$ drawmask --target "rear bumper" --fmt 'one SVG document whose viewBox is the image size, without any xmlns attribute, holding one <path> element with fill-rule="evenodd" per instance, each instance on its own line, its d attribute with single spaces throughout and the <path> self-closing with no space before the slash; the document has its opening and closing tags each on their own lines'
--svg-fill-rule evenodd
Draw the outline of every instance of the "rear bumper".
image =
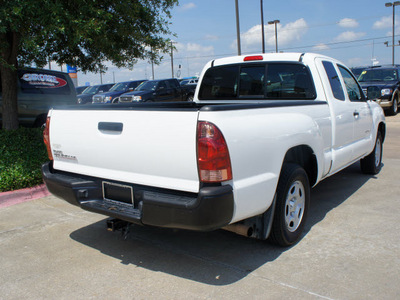
<svg viewBox="0 0 400 300">
<path fill-rule="evenodd" d="M 43 178 L 49 191 L 56 196 L 74 205 L 79 206 L 83 209 L 137 224 L 202 231 L 208 231 L 220 228 L 229 224 L 233 216 L 234 206 L 232 187 L 228 185 L 212 187 L 202 187 L 198 193 L 188 193 L 145 186 L 116 182 L 118 184 L 130 185 L 133 189 L 134 199 L 133 205 L 120 202 L 104 200 L 102 185 L 104 179 L 57 171 L 52 168 L 52 162 L 47 162 L 42 167 Z"/>
</svg>

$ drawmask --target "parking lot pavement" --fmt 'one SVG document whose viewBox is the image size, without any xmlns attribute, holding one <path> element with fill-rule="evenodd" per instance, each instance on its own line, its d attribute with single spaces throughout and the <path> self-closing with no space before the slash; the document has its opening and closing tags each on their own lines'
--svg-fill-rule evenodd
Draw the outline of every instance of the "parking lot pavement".
<svg viewBox="0 0 400 300">
<path fill-rule="evenodd" d="M 400 213 L 398 180 L 400 165 L 398 155 L 400 136 L 400 116 L 387 118 L 388 132 L 384 150 L 384 166 L 379 176 L 366 176 L 361 174 L 357 163 L 323 182 L 312 191 L 312 206 L 303 239 L 297 245 L 286 249 L 273 246 L 264 241 L 249 239 L 222 230 L 206 233 L 202 233 L 135 226 L 126 240 L 117 232 L 108 232 L 105 228 L 105 217 L 84 211 L 52 196 L 46 197 L 0 209 L 0 299 L 86 299 L 90 298 L 119 299 L 123 298 L 143 299 L 268 299 L 400 299 L 400 287 L 398 283 L 400 276 Z"/>
</svg>

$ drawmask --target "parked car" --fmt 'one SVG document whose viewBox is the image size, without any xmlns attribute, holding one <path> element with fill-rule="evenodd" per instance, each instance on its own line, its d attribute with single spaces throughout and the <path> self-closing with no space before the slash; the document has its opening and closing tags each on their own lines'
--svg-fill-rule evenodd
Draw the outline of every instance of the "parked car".
<svg viewBox="0 0 400 300">
<path fill-rule="evenodd" d="M 79 87 L 75 87 L 76 93 L 77 95 L 82 94 L 83 91 L 89 87 L 90 86 L 77 86 Z"/>
<path fill-rule="evenodd" d="M 119 99 L 119 96 L 127 92 L 132 91 L 136 88 L 142 83 L 146 81 L 147 80 L 136 80 L 132 81 L 129 81 L 117 83 L 107 92 L 101 93 L 99 93 L 93 96 L 92 104 L 93 103 L 118 103 Z"/>
<path fill-rule="evenodd" d="M 52 70 L 27 68 L 18 70 L 18 89 L 17 93 L 18 107 L 18 116 L 20 125 L 27 126 L 40 127 L 45 123 L 48 110 L 53 107 L 60 105 L 76 104 L 76 93 L 73 82 L 67 73 L 60 72 Z M 2 120 L 2 97 L 1 93 L 2 89 L 1 84 L 1 77 L 0 79 L 0 125 Z"/>
<path fill-rule="evenodd" d="M 108 91 L 114 84 L 101 84 L 103 85 L 98 85 L 92 86 L 86 89 L 80 94 L 77 97 L 77 102 L 78 104 L 82 104 L 91 103 L 92 101 L 93 96 L 96 94 Z"/>
<path fill-rule="evenodd" d="M 190 79 L 184 79 L 180 81 L 180 84 L 181 86 L 189 84 L 197 84 L 198 82 L 198 78 L 192 78 Z"/>
<path fill-rule="evenodd" d="M 186 101 L 191 91 L 194 95 L 194 89 L 190 87 L 181 87 L 178 80 L 174 78 L 169 79 L 151 80 L 143 83 L 132 92 L 126 93 L 120 96 L 119 103 L 134 102 L 165 102 L 182 101 Z"/>
<path fill-rule="evenodd" d="M 370 67 L 362 71 L 358 79 L 367 98 L 376 102 L 383 108 L 388 115 L 396 115 L 398 111 L 400 91 L 399 92 L 400 84 L 400 65 L 396 65 L 394 66 L 382 66 Z"/>
<path fill-rule="evenodd" d="M 292 245 L 302 237 L 310 207 L 311 188 L 326 178 L 359 161 L 363 173 L 376 174 L 382 169 L 382 153 L 386 130 L 383 110 L 376 102 L 367 100 L 352 73 L 343 63 L 322 55 L 307 53 L 274 53 L 216 59 L 207 63 L 203 70 L 193 102 L 155 103 L 131 103 L 127 105 L 111 106 L 97 105 L 83 109 L 75 107 L 55 109 L 49 112 L 48 124 L 44 136 L 51 161 L 43 165 L 42 171 L 48 190 L 56 196 L 84 209 L 136 224 L 202 231 L 208 231 L 223 228 L 254 238 L 269 239 L 282 247 Z M 156 86 L 154 81 L 148 85 Z"/>
<path fill-rule="evenodd" d="M 369 67 L 354 67 L 352 68 L 351 69 L 352 73 L 355 75 L 356 79 L 359 77 L 363 70 L 364 70 Z"/>
</svg>

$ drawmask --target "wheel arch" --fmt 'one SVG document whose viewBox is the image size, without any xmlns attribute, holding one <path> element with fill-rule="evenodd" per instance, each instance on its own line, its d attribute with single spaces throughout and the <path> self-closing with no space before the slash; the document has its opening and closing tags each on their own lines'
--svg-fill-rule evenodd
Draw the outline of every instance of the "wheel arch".
<svg viewBox="0 0 400 300">
<path fill-rule="evenodd" d="M 316 183 L 318 175 L 318 165 L 316 156 L 312 148 L 307 145 L 300 145 L 291 148 L 286 152 L 283 163 L 294 163 L 300 165 L 306 172 L 310 182 L 310 186 L 312 186 Z"/>
</svg>

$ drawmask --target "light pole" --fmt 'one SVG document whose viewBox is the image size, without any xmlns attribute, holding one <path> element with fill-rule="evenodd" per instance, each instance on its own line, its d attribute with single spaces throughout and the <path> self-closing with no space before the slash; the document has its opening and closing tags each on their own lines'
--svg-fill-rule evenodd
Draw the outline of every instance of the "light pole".
<svg viewBox="0 0 400 300">
<path fill-rule="evenodd" d="M 275 37 L 276 49 L 276 53 L 278 53 L 278 44 L 277 29 L 277 24 L 281 22 L 278 20 L 272 20 L 274 21 L 269 21 L 268 24 L 270 25 L 275 24 Z"/>
<path fill-rule="evenodd" d="M 385 7 L 393 7 L 393 14 L 392 31 L 392 65 L 394 65 L 394 56 L 395 58 L 394 49 L 395 49 L 394 46 L 395 28 L 395 6 L 396 6 L 400 5 L 400 1 L 396 1 L 392 3 L 392 2 L 385 3 Z"/>
<path fill-rule="evenodd" d="M 261 18 L 261 22 L 262 38 L 262 53 L 265 53 L 265 41 L 264 24 L 263 7 L 263 0 L 260 0 L 260 4 Z"/>
<path fill-rule="evenodd" d="M 172 78 L 174 78 L 174 71 L 173 56 L 173 44 L 177 42 L 170 41 L 172 42 L 170 42 L 171 44 L 171 64 Z"/>
<path fill-rule="evenodd" d="M 238 0 L 235 0 L 236 19 L 237 39 L 238 54 L 240 57 L 241 53 L 241 49 L 240 34 L 239 16 Z"/>
</svg>

